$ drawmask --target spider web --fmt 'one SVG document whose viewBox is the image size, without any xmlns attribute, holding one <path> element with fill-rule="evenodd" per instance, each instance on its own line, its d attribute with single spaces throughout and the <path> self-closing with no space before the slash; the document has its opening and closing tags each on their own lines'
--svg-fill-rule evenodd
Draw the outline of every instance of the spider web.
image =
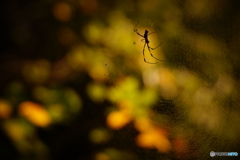
<svg viewBox="0 0 240 160">
<path fill-rule="evenodd" d="M 238 48 L 231 48 L 232 40 L 236 38 L 233 33 L 225 28 L 238 28 L 236 24 L 232 26 L 224 26 L 219 24 L 235 24 L 225 17 L 219 15 L 228 15 L 233 17 L 228 9 L 222 4 L 215 8 L 211 8 L 209 4 L 201 2 L 180 1 L 182 2 L 170 1 L 145 0 L 137 1 L 130 0 L 125 2 L 114 1 L 116 8 L 112 7 L 113 4 L 107 2 L 100 5 L 104 6 L 102 10 L 109 9 L 108 15 L 104 12 L 103 18 L 92 22 L 86 28 L 84 34 L 89 44 L 79 49 L 80 54 L 79 63 L 83 65 L 78 68 L 86 68 L 88 75 L 94 80 L 87 87 L 88 96 L 102 108 L 92 107 L 91 115 L 97 124 L 101 122 L 96 118 L 101 112 L 107 122 L 101 125 L 108 128 L 103 131 L 99 129 L 97 133 L 111 135 L 106 144 L 96 146 L 94 152 L 106 159 L 152 160 L 157 159 L 209 159 L 211 151 L 220 152 L 231 152 L 238 151 L 239 145 L 239 100 L 238 79 L 239 71 L 237 59 Z M 134 27 L 139 20 L 138 30 L 141 35 L 146 30 L 157 33 L 149 36 L 150 46 L 154 48 L 162 41 L 163 45 L 153 51 L 153 55 L 160 59 L 165 59 L 167 63 L 148 64 L 143 61 L 142 52 L 144 43 L 140 42 L 142 38 L 133 32 Z M 146 52 L 149 61 L 154 59 Z M 73 61 L 78 60 L 78 56 Z M 217 157 L 224 159 L 225 157 Z"/>
<path fill-rule="evenodd" d="M 181 160 L 204 159 L 212 159 L 209 152 L 239 152 L 240 144 L 239 126 L 240 118 L 240 93 L 239 89 L 240 75 L 240 44 L 239 20 L 240 10 L 236 1 L 196 1 L 186 0 L 182 1 L 136 0 L 120 1 L 105 0 L 101 1 L 95 0 L 84 0 L 58 1 L 28 1 L 21 3 L 13 0 L 2 4 L 1 24 L 7 30 L 2 37 L 3 47 L 1 53 L 1 82 L 0 117 L 2 122 L 1 129 L 8 138 L 1 137 L 2 148 L 0 156 L 12 155 L 11 150 L 19 153 L 13 158 L 26 159 L 61 159 L 70 155 L 76 159 L 113 160 L 149 160 L 170 159 Z M 152 52 L 153 56 L 166 61 L 153 64 L 145 63 L 143 59 L 143 46 L 142 37 L 132 31 L 138 20 L 138 32 L 143 35 L 145 30 L 156 33 L 149 36 L 149 45 L 153 48 L 162 42 L 164 43 Z M 150 62 L 155 60 L 146 48 L 145 54 Z M 219 160 L 227 157 L 218 157 Z"/>
<path fill-rule="evenodd" d="M 214 32 L 216 28 L 220 30 L 224 30 L 224 26 L 219 26 L 215 23 L 208 27 L 207 23 L 212 19 L 217 21 L 211 13 L 203 17 L 192 9 L 184 7 L 184 5 L 191 5 L 197 8 L 197 4 L 170 2 L 156 2 L 161 11 L 151 10 L 151 2 L 143 1 L 130 6 L 134 26 L 138 20 L 140 21 L 139 32 L 143 30 L 140 24 L 148 24 L 152 31 L 156 31 L 156 35 L 161 34 L 163 44 L 162 49 L 168 63 L 152 66 L 145 70 L 141 70 L 142 74 L 142 80 L 145 86 L 149 87 L 158 85 L 158 99 L 155 103 L 152 108 L 156 115 L 156 122 L 170 129 L 169 136 L 173 145 L 172 153 L 168 154 L 158 154 L 151 150 L 141 150 L 142 154 L 140 159 L 156 159 L 162 156 L 166 158 L 189 159 L 208 159 L 210 151 L 225 152 L 237 151 L 239 137 L 236 135 L 240 128 L 235 125 L 237 124 L 239 111 L 235 105 L 238 105 L 224 96 L 233 96 L 235 91 L 238 92 L 232 88 L 235 84 L 234 76 L 232 75 L 231 66 L 224 54 L 230 49 L 226 47 L 224 36 L 222 32 Z M 126 59 L 125 64 L 129 64 L 132 60 Z M 218 54 L 218 47 L 222 48 L 222 52 Z M 182 91 L 175 91 L 178 87 L 182 88 Z M 157 57 L 159 53 L 155 52 L 153 54 Z M 219 67 L 222 62 L 225 67 Z M 218 56 L 218 61 L 213 60 Z M 223 38 L 218 41 L 217 37 Z M 128 136 L 127 132 L 123 136 Z M 135 43 L 139 43 L 138 39 Z M 217 157 L 223 159 L 225 157 Z M 230 122 L 232 126 L 228 125 Z M 132 1 L 128 3 L 132 4 Z"/>
</svg>

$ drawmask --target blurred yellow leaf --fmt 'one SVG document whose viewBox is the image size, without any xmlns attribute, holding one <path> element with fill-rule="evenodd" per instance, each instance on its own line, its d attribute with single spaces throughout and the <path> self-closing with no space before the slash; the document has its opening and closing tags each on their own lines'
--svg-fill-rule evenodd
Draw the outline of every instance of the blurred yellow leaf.
<svg viewBox="0 0 240 160">
<path fill-rule="evenodd" d="M 109 93 L 108 96 L 109 99 L 114 102 L 118 102 L 122 100 L 127 99 L 131 101 L 137 100 L 136 99 L 138 95 L 139 81 L 134 77 L 125 77 L 127 78 L 119 79 L 118 86 L 116 87 L 111 88 L 108 93 Z"/>
<path fill-rule="evenodd" d="M 126 125 L 126 124 L 130 122 L 132 118 L 131 117 L 129 114 L 123 111 L 114 111 L 110 113 L 107 118 L 107 124 L 110 128 L 115 129 L 120 129 Z"/>
<path fill-rule="evenodd" d="M 121 101 L 118 105 L 118 108 L 123 111 L 127 113 L 132 114 L 132 113 L 134 106 L 132 102 L 127 100 L 125 100 Z"/>
<path fill-rule="evenodd" d="M 94 80 L 100 82 L 106 79 L 107 78 L 109 73 L 108 72 L 106 68 L 107 67 L 105 67 L 102 65 L 96 65 L 92 66 L 89 72 L 89 73 Z"/>
<path fill-rule="evenodd" d="M 140 93 L 142 94 L 139 94 L 139 98 L 137 102 L 138 104 L 142 106 L 147 107 L 151 106 L 157 99 L 157 95 L 155 90 L 154 89 L 150 89 L 148 88 L 144 90 Z"/>
<path fill-rule="evenodd" d="M 90 97 L 93 101 L 100 102 L 104 100 L 105 94 L 105 87 L 103 85 L 95 83 L 93 84 L 94 83 L 90 84 L 87 86 L 87 91 Z"/>
<path fill-rule="evenodd" d="M 51 120 L 51 119 L 48 112 L 40 105 L 29 101 L 25 101 L 19 105 L 19 111 L 20 115 L 24 116 L 27 119 L 34 124 L 38 126 L 44 127 L 50 124 Z"/>
<path fill-rule="evenodd" d="M 134 121 L 134 125 L 137 130 L 142 131 L 148 130 L 152 128 L 152 123 L 150 119 L 146 118 L 139 118 Z"/>
<path fill-rule="evenodd" d="M 171 145 L 169 141 L 163 131 L 164 130 L 162 130 L 158 128 L 154 127 L 150 129 L 140 133 L 136 139 L 138 146 L 146 148 L 155 148 L 161 152 L 165 153 L 169 151 L 171 149 Z"/>
<path fill-rule="evenodd" d="M 163 69 L 163 68 L 159 70 L 159 76 L 160 74 L 159 81 L 159 85 L 161 88 L 161 92 L 163 93 L 162 95 L 167 98 L 171 97 L 177 94 L 176 78 L 172 71 L 168 69 Z"/>
<path fill-rule="evenodd" d="M 23 127 L 19 124 L 12 121 L 6 121 L 8 122 L 4 123 L 4 128 L 6 132 L 11 139 L 15 141 L 19 141 L 23 140 L 26 134 L 26 132 Z"/>
<path fill-rule="evenodd" d="M 171 145 L 166 135 L 166 132 L 162 129 L 158 127 L 157 127 L 153 124 L 152 123 L 150 119 L 146 118 L 137 118 L 135 122 L 135 127 L 140 133 L 136 139 L 138 146 L 145 148 L 155 148 L 159 150 L 160 152 L 164 152 L 164 153 L 169 151 L 171 147 Z"/>
</svg>

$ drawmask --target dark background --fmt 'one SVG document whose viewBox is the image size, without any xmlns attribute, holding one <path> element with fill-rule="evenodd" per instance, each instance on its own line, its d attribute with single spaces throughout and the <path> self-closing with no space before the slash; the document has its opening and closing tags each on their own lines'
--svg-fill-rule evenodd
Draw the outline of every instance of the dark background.
<svg viewBox="0 0 240 160">
<path fill-rule="evenodd" d="M 1 123 L 0 138 L 0 159 L 45 159 L 116 160 L 127 159 L 132 160 L 177 159 L 208 159 L 210 151 L 223 152 L 239 151 L 239 121 L 239 110 L 240 46 L 240 8 L 238 1 L 219 0 L 214 2 L 204 1 L 193 2 L 189 0 L 161 2 L 156 0 L 146 1 L 130 0 L 126 1 L 68 0 L 63 1 L 53 0 L 49 1 L 43 0 L 9 0 L 0 2 L 0 119 Z M 138 144 L 136 136 L 146 133 L 136 127 L 136 123 L 141 115 L 153 124 L 151 129 L 156 130 L 170 143 L 170 149 L 161 140 L 158 146 L 148 146 L 151 142 L 147 139 L 145 147 Z M 142 56 L 142 47 L 141 38 L 133 32 L 134 27 L 139 20 L 138 31 L 142 34 L 145 29 L 157 32 L 150 36 L 150 46 L 163 42 L 161 46 L 152 52 L 156 57 L 160 57 L 166 61 L 153 65 L 144 63 Z M 122 119 L 118 121 L 116 115 L 112 120 L 108 120 L 111 114 L 118 111 L 120 115 L 126 116 L 127 122 Z M 123 109 L 129 110 L 129 102 L 134 108 L 129 121 Z M 151 63 L 155 61 L 145 48 L 145 54 Z M 114 125 L 121 125 L 116 129 Z"/>
</svg>

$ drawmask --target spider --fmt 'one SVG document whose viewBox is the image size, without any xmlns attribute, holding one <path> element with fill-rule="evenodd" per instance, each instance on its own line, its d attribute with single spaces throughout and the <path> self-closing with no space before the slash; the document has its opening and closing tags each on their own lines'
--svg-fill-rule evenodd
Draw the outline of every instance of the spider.
<svg viewBox="0 0 240 160">
<path fill-rule="evenodd" d="M 143 57 L 145 62 L 151 64 L 156 64 L 159 62 L 154 62 L 156 63 L 146 61 L 145 54 L 144 55 L 146 45 L 147 45 L 150 55 L 154 58 L 159 61 L 163 61 L 165 60 L 161 60 L 153 56 L 153 53 L 152 55 L 151 50 L 153 50 L 159 47 L 162 43 L 162 41 L 157 47 L 153 48 L 149 46 L 150 40 L 149 42 L 148 37 L 151 33 L 152 34 L 156 32 L 149 33 L 148 29 L 147 31 L 146 29 L 144 35 L 142 35 L 138 32 L 137 27 L 138 24 L 140 22 L 138 21 L 134 28 L 134 32 L 138 34 L 140 36 L 144 38 L 145 39 L 140 40 L 145 42 L 143 49 Z"/>
</svg>

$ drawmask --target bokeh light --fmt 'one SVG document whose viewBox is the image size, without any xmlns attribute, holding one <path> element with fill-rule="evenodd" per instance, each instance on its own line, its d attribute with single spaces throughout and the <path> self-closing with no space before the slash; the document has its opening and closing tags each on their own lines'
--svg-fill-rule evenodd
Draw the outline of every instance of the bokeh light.
<svg viewBox="0 0 240 160">
<path fill-rule="evenodd" d="M 239 151 L 240 146 L 239 105 L 240 90 L 239 81 L 240 73 L 239 60 L 240 42 L 239 21 L 240 11 L 236 1 L 219 0 L 215 1 L 193 1 L 189 0 L 181 1 L 134 0 L 122 1 L 75 0 L 67 1 L 22 1 L 10 0 L 0 2 L 2 10 L 0 18 L 2 28 L 0 54 L 0 118 L 1 122 L 0 139 L 0 159 L 68 159 L 125 160 L 173 159 L 181 160 L 198 159 L 209 159 L 209 151 Z M 145 62 L 143 54 L 149 62 L 156 64 L 150 64 Z M 143 36 L 146 29 L 151 34 Z M 151 48 L 149 52 L 146 41 Z M 138 29 L 138 35 L 133 29 Z"/>
</svg>

